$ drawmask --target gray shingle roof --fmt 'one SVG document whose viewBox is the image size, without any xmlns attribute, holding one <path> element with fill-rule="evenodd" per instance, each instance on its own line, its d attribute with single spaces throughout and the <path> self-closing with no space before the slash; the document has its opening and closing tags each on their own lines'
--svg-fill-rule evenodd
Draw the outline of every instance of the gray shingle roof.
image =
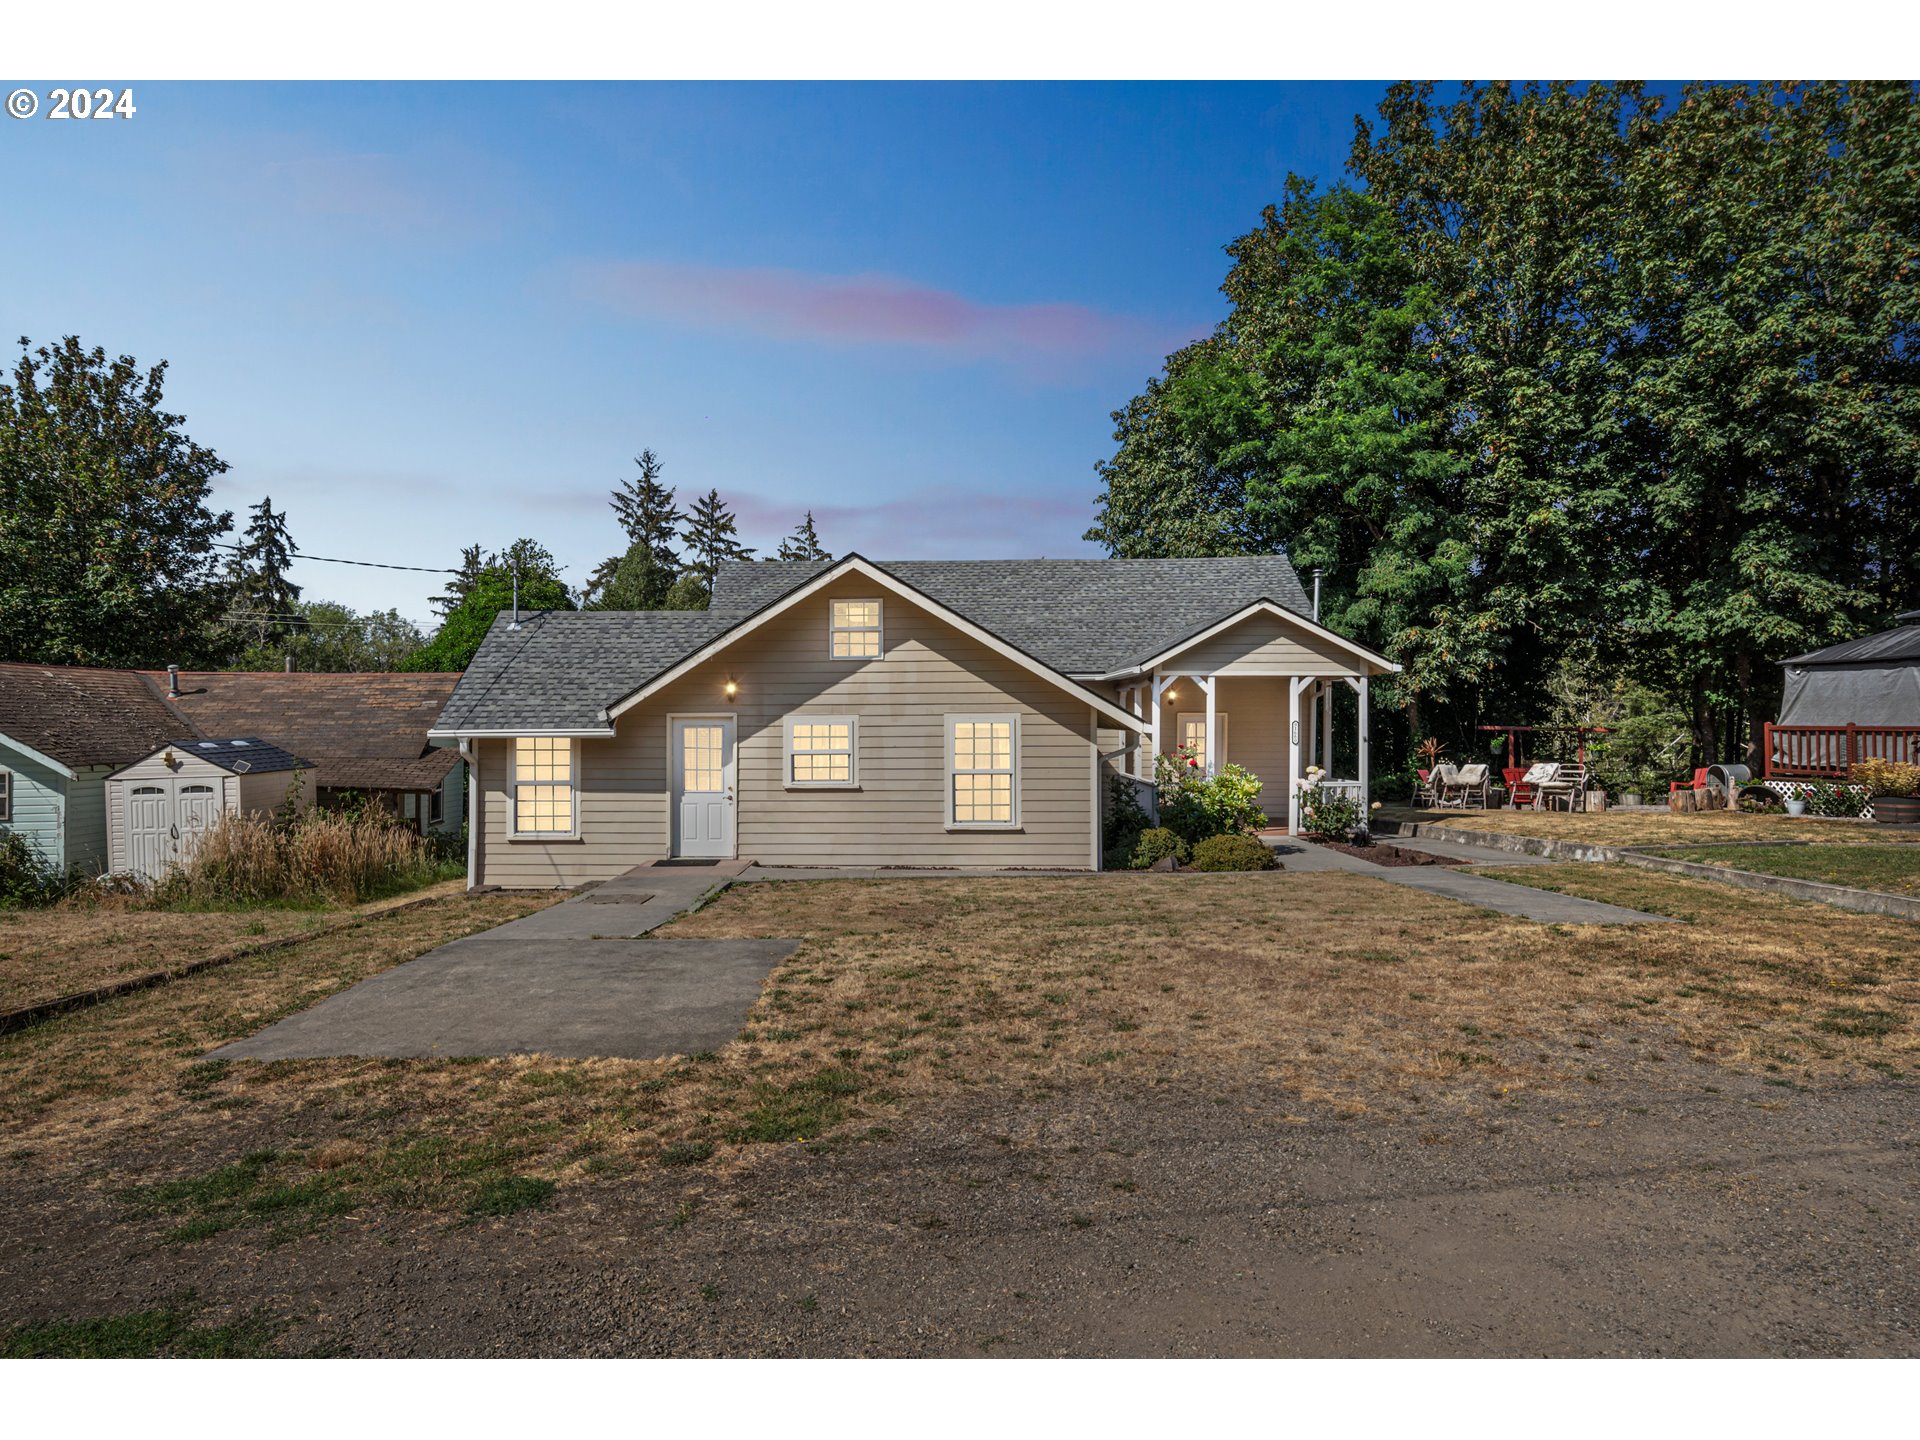
<svg viewBox="0 0 1920 1440">
<path fill-rule="evenodd" d="M 707 611 L 523 611 L 520 630 L 509 630 L 509 615 L 498 616 L 434 727 L 437 732 L 606 728 L 605 707 L 726 630 L 739 618 Z"/>
<path fill-rule="evenodd" d="M 1064 674 L 1084 676 L 1110 673 L 1148 657 L 1262 598 L 1308 617 L 1312 605 L 1288 559 L 1278 555 L 1218 558 L 874 562 L 882 569 Z M 745 615 L 776 598 L 833 562 L 745 561 L 722 566 L 715 589 L 713 610 Z"/>
<path fill-rule="evenodd" d="M 1263 598 L 1305 616 L 1312 608 L 1290 563 L 1280 556 L 1193 559 L 874 562 L 908 585 L 1065 675 L 1092 676 L 1119 670 L 1159 652 Z M 496 619 L 434 728 L 441 735 L 489 731 L 602 730 L 606 708 L 837 561 L 749 561 L 722 566 L 710 611 L 523 612 L 519 631 L 510 631 L 505 614 Z"/>
</svg>

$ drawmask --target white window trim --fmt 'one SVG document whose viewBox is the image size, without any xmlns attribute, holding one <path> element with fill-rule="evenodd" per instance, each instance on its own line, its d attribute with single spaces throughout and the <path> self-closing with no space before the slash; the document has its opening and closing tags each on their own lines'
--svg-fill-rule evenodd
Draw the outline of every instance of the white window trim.
<svg viewBox="0 0 1920 1440">
<path fill-rule="evenodd" d="M 1230 762 L 1230 748 L 1228 734 L 1228 724 L 1229 712 L 1220 709 L 1216 714 L 1216 728 L 1220 755 L 1216 757 L 1208 757 L 1208 768 L 1215 771 Z M 1187 722 L 1192 719 L 1204 723 L 1206 713 L 1202 711 L 1176 712 L 1175 737 L 1175 751 L 1183 746 Z"/>
<path fill-rule="evenodd" d="M 12 823 L 14 771 L 0 766 L 0 823 Z"/>
<path fill-rule="evenodd" d="M 845 596 L 829 597 L 828 606 L 829 628 L 828 655 L 831 660 L 844 663 L 863 662 L 881 658 L 885 653 L 885 611 L 883 597 Z M 835 603 L 872 603 L 876 608 L 876 624 L 872 626 L 834 626 L 833 621 L 833 607 Z M 840 634 L 864 634 L 870 632 L 876 634 L 876 652 L 873 656 L 835 654 L 834 640 Z"/>
<path fill-rule="evenodd" d="M 570 738 L 566 740 L 569 750 L 572 825 L 569 831 L 519 831 L 518 826 L 518 790 L 521 783 L 518 772 L 518 739 L 527 738 L 547 739 L 557 737 L 541 736 L 518 737 L 509 743 L 509 763 L 507 796 L 509 841 L 523 843 L 554 843 L 576 841 L 581 838 L 581 749 L 579 740 Z M 528 780 L 528 784 L 553 783 Z"/>
<path fill-rule="evenodd" d="M 783 725 L 784 742 L 783 787 L 790 790 L 813 790 L 817 789 L 846 790 L 859 789 L 859 729 L 857 716 L 796 714 L 787 716 Z M 848 747 L 849 775 L 848 780 L 804 781 L 794 779 L 794 728 L 796 724 L 845 724 L 849 731 Z M 839 753 L 814 751 L 805 753 Z"/>
<path fill-rule="evenodd" d="M 943 805 L 945 828 L 949 831 L 982 831 L 1005 832 L 1021 830 L 1021 737 L 1020 716 L 1015 713 L 963 713 L 944 715 L 943 720 L 944 781 L 945 791 Z M 1010 820 L 1006 822 L 961 822 L 955 819 L 954 778 L 957 772 L 953 762 L 956 724 L 980 722 L 1006 723 L 1010 725 Z M 969 771 L 963 773 L 1000 773 L 984 771 Z"/>
</svg>

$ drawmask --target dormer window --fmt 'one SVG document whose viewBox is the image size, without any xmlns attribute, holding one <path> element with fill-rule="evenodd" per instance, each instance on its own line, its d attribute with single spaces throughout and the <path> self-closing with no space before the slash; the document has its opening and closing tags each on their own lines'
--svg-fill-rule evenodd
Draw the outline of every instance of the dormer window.
<svg viewBox="0 0 1920 1440">
<path fill-rule="evenodd" d="M 830 653 L 833 658 L 876 658 L 882 653 L 882 601 L 875 599 L 837 600 L 831 601 L 831 640 Z"/>
</svg>

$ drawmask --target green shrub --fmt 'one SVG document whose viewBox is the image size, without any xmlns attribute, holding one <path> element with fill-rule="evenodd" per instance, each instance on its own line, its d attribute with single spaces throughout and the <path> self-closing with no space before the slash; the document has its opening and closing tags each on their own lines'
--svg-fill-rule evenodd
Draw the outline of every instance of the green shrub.
<svg viewBox="0 0 1920 1440">
<path fill-rule="evenodd" d="M 1277 868 L 1277 860 L 1272 850 L 1253 836 L 1234 834 L 1209 837 L 1193 845 L 1192 868 L 1204 871 L 1251 871 Z"/>
<path fill-rule="evenodd" d="M 1135 840 L 1151 823 L 1139 800 L 1138 786 L 1134 780 L 1122 774 L 1109 775 L 1107 804 L 1103 820 L 1103 849 L 1111 851 L 1115 849 L 1130 850 Z"/>
<path fill-rule="evenodd" d="M 83 878 L 78 871 L 62 872 L 22 835 L 9 831 L 0 833 L 0 908 L 22 908 L 52 904 L 80 886 Z"/>
<path fill-rule="evenodd" d="M 1863 814 L 1870 802 L 1866 793 L 1849 785 L 1839 785 L 1824 781 L 1809 781 L 1798 785 L 1796 794 L 1807 802 L 1808 812 L 1816 816 L 1835 818 L 1857 817 Z"/>
<path fill-rule="evenodd" d="M 1141 832 L 1126 863 L 1133 869 L 1147 869 L 1160 860 L 1170 857 L 1180 863 L 1186 863 L 1190 855 L 1190 848 L 1182 838 L 1168 827 L 1154 827 Z"/>
<path fill-rule="evenodd" d="M 1195 757 L 1184 747 L 1171 755 L 1161 755 L 1155 763 L 1160 823 L 1192 844 L 1216 835 L 1246 833 L 1264 827 L 1268 818 L 1254 803 L 1263 785 L 1259 778 L 1240 765 L 1227 764 L 1211 777 L 1202 772 Z"/>
<path fill-rule="evenodd" d="M 1341 841 L 1349 839 L 1362 821 L 1359 801 L 1344 791 L 1335 791 L 1320 783 L 1318 767 L 1309 767 L 1309 783 L 1302 785 L 1300 801 L 1302 827 L 1308 831 Z"/>
</svg>

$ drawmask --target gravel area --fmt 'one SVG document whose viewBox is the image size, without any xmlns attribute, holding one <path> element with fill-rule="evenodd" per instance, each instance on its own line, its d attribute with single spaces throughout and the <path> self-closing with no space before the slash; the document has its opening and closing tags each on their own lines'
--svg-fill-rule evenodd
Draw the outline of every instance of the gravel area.
<svg viewBox="0 0 1920 1440">
<path fill-rule="evenodd" d="M 1340 1119 L 1276 1090 L 1106 1086 L 1065 1101 L 982 1094 L 879 1139 L 769 1149 L 735 1172 L 661 1171 L 559 1192 L 544 1208 L 462 1225 L 392 1214 L 273 1246 L 237 1231 L 192 1244 L 136 1245 L 109 1195 L 10 1173 L 0 1214 L 0 1317 L 4 1322 L 124 1313 L 192 1290 L 209 1318 L 266 1315 L 284 1352 L 379 1355 L 1912 1355 L 1920 1322 L 1920 1089 L 1901 1083 L 1799 1092 L 1728 1076 L 1721 1092 L 1637 1092 L 1626 1086 L 1522 1108 Z"/>
</svg>

